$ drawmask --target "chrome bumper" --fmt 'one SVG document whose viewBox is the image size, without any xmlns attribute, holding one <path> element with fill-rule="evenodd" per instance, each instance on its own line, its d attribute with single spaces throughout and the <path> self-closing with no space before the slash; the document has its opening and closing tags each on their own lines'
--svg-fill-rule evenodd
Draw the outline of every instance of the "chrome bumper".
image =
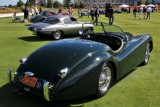
<svg viewBox="0 0 160 107">
<path fill-rule="evenodd" d="M 51 94 L 50 94 L 52 90 L 53 86 L 50 82 L 46 81 L 43 83 L 43 93 L 45 100 L 49 101 L 53 100 L 51 98 Z M 15 74 L 11 68 L 8 68 L 8 79 L 9 83 L 11 83 L 13 85 L 14 78 L 17 73 L 16 71 Z"/>
</svg>

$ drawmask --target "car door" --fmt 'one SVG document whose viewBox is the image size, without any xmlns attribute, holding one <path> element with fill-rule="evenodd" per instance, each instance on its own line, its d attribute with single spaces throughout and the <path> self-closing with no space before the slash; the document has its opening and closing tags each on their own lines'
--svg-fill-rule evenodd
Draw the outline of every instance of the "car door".
<svg viewBox="0 0 160 107">
<path fill-rule="evenodd" d="M 82 28 L 82 24 L 76 23 L 75 22 L 70 20 L 70 18 L 65 18 L 64 20 L 64 24 L 66 28 L 66 30 L 65 28 L 66 32 L 65 30 L 66 34 L 78 34 L 80 29 Z"/>
<path fill-rule="evenodd" d="M 126 44 L 121 52 L 115 56 L 115 57 L 119 64 L 119 69 L 118 67 L 119 71 L 118 69 L 119 73 L 120 78 L 121 77 L 125 74 L 132 70 L 133 69 L 135 65 L 134 66 L 135 58 L 135 49 L 134 51 L 135 47 L 134 49 L 135 46 L 130 42 L 126 43 Z"/>
</svg>

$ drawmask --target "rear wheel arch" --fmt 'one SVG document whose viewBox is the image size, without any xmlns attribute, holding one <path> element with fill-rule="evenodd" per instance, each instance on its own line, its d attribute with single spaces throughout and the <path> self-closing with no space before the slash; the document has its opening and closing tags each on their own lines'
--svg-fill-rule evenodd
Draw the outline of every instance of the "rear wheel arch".
<svg viewBox="0 0 160 107">
<path fill-rule="evenodd" d="M 110 64 L 111 64 L 111 65 L 113 69 L 113 82 L 115 82 L 117 78 L 117 69 L 115 63 L 111 61 L 107 62 Z"/>
<path fill-rule="evenodd" d="M 150 46 L 150 53 L 152 51 L 153 47 L 153 42 L 151 41 L 149 42 Z"/>
</svg>

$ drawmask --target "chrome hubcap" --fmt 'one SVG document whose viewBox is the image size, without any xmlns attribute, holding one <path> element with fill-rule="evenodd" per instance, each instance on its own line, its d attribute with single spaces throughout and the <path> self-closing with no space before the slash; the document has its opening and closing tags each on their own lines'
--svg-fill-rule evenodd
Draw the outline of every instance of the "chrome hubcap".
<svg viewBox="0 0 160 107">
<path fill-rule="evenodd" d="M 102 92 L 104 92 L 108 90 L 111 80 L 111 69 L 107 66 L 108 67 L 104 67 L 100 75 L 99 80 L 99 90 Z"/>
<path fill-rule="evenodd" d="M 54 37 L 55 39 L 59 39 L 61 35 L 62 34 L 58 31 L 54 33 Z"/>
</svg>

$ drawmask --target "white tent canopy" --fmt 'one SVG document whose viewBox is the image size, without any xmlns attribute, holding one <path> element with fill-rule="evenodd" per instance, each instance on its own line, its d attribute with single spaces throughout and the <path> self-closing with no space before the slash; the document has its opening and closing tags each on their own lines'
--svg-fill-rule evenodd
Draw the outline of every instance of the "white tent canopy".
<svg viewBox="0 0 160 107">
<path fill-rule="evenodd" d="M 147 5 L 147 8 L 149 6 L 150 7 L 154 7 L 156 6 L 152 4 L 148 4 L 150 5 Z"/>
<path fill-rule="evenodd" d="M 140 7 L 145 7 L 147 5 L 141 4 Z"/>
<path fill-rule="evenodd" d="M 125 8 L 129 7 L 129 5 L 123 4 L 118 7 L 120 8 Z"/>
</svg>

